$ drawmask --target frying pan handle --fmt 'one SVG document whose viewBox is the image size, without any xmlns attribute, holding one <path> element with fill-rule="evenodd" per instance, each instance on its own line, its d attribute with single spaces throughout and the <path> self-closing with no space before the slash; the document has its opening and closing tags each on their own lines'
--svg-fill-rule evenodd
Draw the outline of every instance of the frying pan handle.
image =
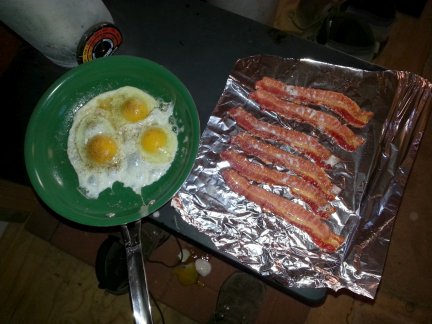
<svg viewBox="0 0 432 324">
<path fill-rule="evenodd" d="M 122 233 L 126 251 L 128 274 L 129 280 L 130 294 L 135 321 L 138 324 L 153 324 L 151 314 L 150 301 L 148 292 L 141 243 L 141 219 L 135 222 L 127 225 L 122 225 Z"/>
</svg>

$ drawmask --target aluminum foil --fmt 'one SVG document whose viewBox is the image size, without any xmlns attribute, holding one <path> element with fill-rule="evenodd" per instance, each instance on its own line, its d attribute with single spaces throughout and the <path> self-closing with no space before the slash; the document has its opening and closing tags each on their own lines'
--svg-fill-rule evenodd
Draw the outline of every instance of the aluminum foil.
<svg viewBox="0 0 432 324">
<path fill-rule="evenodd" d="M 393 226 L 409 174 L 431 109 L 432 85 L 426 80 L 409 72 L 389 71 L 371 72 L 304 59 L 299 60 L 270 56 L 254 56 L 238 60 L 227 80 L 226 85 L 203 133 L 196 163 L 190 175 L 171 203 L 185 221 L 207 235 L 220 251 L 228 254 L 257 273 L 285 287 L 306 288 L 329 288 L 336 291 L 345 288 L 359 295 L 374 298 L 380 282 Z M 321 142 L 343 161 L 327 172 L 334 183 L 344 190 L 330 203 L 338 209 L 327 222 L 334 232 L 345 237 L 345 243 L 335 253 L 327 253 L 318 248 L 303 231 L 231 191 L 225 184 L 219 172 L 229 164 L 221 160 L 218 153 L 230 147 L 230 138 L 239 132 L 239 126 L 225 113 L 228 109 L 240 105 L 266 118 L 273 118 L 260 112 L 259 106 L 248 97 L 256 81 L 264 76 L 270 76 L 290 84 L 342 92 L 358 103 L 363 109 L 374 112 L 374 117 L 365 128 L 353 130 L 366 139 L 366 143 L 352 153 L 340 149 L 328 138 L 307 125 L 281 120 L 277 121 L 287 127 L 302 131 L 317 137 Z M 275 186 L 265 188 L 302 204 L 300 200 L 293 198 L 288 188 Z"/>
</svg>

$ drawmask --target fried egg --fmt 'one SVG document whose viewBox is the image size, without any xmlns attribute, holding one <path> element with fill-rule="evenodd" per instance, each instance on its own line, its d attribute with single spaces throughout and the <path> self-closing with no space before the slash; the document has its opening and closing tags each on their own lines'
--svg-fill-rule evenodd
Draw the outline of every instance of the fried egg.
<svg viewBox="0 0 432 324">
<path fill-rule="evenodd" d="M 102 109 L 110 112 L 112 116 L 112 120 L 116 127 L 120 127 L 126 124 L 134 124 L 142 121 L 157 107 L 158 103 L 156 99 L 150 95 L 136 88 L 128 86 L 124 86 L 116 91 L 115 95 L 102 96 L 98 101 L 98 106 Z"/>
<path fill-rule="evenodd" d="M 173 117 L 173 105 L 162 101 L 139 89 L 128 86 L 98 95 L 83 106 L 75 113 L 68 139 L 68 157 L 78 177 L 80 189 L 87 198 L 97 198 L 102 191 L 113 186 L 114 182 L 120 182 L 125 187 L 130 187 L 136 194 L 141 194 L 142 188 L 156 181 L 168 171 L 176 155 L 178 144 L 175 121 Z"/>
<path fill-rule="evenodd" d="M 76 129 L 75 144 L 82 162 L 87 164 L 91 168 L 102 166 L 115 166 L 119 164 L 120 151 L 119 142 L 115 130 L 107 118 L 101 111 L 94 114 L 88 114 L 82 118 Z"/>
<path fill-rule="evenodd" d="M 173 160 L 178 146 L 176 134 L 172 130 L 172 126 L 168 124 L 164 125 L 154 125 L 144 128 L 140 136 L 139 140 L 139 144 L 140 150 L 144 160 L 148 161 L 152 163 L 168 163 Z"/>
</svg>

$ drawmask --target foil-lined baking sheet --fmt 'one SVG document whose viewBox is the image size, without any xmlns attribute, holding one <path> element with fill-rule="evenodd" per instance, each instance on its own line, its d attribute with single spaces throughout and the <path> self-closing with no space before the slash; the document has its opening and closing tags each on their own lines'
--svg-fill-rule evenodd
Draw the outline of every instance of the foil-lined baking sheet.
<svg viewBox="0 0 432 324">
<path fill-rule="evenodd" d="M 392 230 L 403 193 L 431 109 L 432 85 L 426 80 L 412 73 L 397 71 L 365 71 L 304 59 L 299 60 L 262 55 L 238 59 L 227 80 L 226 85 L 202 135 L 199 151 L 195 165 L 190 175 L 171 203 L 185 221 L 207 235 L 219 250 L 228 254 L 257 273 L 285 287 L 298 288 L 329 288 L 336 291 L 345 288 L 359 295 L 374 298 L 381 279 Z M 220 158 L 219 153 L 230 147 L 230 138 L 241 130 L 227 114 L 227 110 L 240 105 L 260 118 L 315 136 L 342 161 L 327 172 L 333 182 L 343 190 L 331 204 L 336 207 L 336 212 L 326 222 L 333 231 L 346 239 L 343 245 L 334 253 L 325 252 L 315 245 L 307 234 L 301 230 L 230 190 L 224 182 L 220 171 L 229 165 Z M 260 106 L 248 98 L 256 81 L 264 76 L 269 76 L 293 85 L 330 90 L 343 93 L 355 101 L 362 109 L 374 112 L 374 118 L 363 128 L 352 130 L 367 140 L 355 152 L 348 152 L 336 146 L 329 138 L 310 126 L 285 120 L 260 110 Z M 303 203 L 292 196 L 289 188 L 263 185 L 263 187 L 298 203 Z"/>
</svg>

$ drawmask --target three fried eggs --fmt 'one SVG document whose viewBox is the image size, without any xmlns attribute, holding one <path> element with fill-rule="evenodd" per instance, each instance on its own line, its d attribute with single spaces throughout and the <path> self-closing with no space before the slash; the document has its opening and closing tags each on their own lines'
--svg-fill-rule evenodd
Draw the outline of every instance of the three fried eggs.
<svg viewBox="0 0 432 324">
<path fill-rule="evenodd" d="M 131 187 L 136 194 L 141 194 L 141 188 L 155 182 L 166 173 L 174 160 L 178 145 L 175 122 L 173 118 L 173 105 L 158 100 L 149 94 L 137 88 L 129 86 L 125 86 L 118 89 L 102 93 L 89 101 L 76 112 L 69 134 L 67 151 L 69 159 L 77 174 L 80 187 L 88 198 L 97 198 L 102 191 L 111 187 L 117 181 L 123 183 L 124 187 Z"/>
</svg>

